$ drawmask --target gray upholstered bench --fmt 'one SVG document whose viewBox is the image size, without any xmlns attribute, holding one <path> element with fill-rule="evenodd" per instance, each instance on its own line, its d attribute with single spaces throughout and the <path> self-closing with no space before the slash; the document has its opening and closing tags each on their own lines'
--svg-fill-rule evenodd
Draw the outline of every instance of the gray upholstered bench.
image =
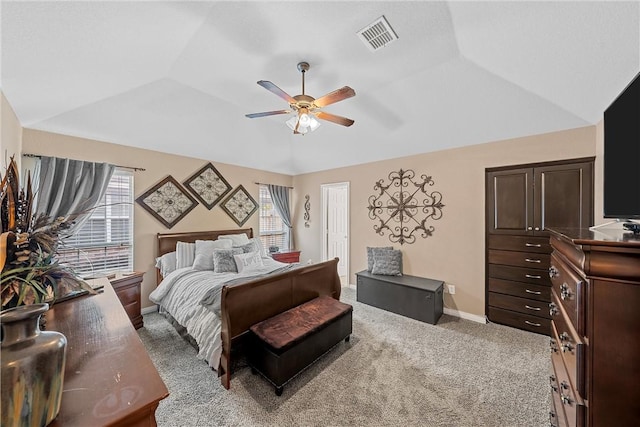
<svg viewBox="0 0 640 427">
<path fill-rule="evenodd" d="M 352 306 L 336 300 L 328 296 L 321 296 L 254 325 L 250 328 L 251 342 L 247 357 L 253 373 L 259 372 L 275 386 L 276 395 L 280 396 L 286 383 L 310 365 L 342 340 L 349 341 L 352 330 Z"/>
</svg>

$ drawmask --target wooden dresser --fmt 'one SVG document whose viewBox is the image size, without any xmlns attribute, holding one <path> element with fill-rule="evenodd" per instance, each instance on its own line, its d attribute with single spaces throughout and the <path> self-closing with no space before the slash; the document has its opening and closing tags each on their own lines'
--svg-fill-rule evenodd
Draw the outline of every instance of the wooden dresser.
<svg viewBox="0 0 640 427">
<path fill-rule="evenodd" d="M 553 372 L 550 378 L 553 402 L 550 420 L 552 426 L 640 426 L 640 237 L 621 230 L 551 229 L 550 243 L 553 249 L 549 273 L 552 284 L 550 311 L 552 322 L 552 333 L 550 343 Z"/>
<path fill-rule="evenodd" d="M 156 426 L 155 411 L 160 401 L 168 396 L 168 391 L 109 282 L 105 279 L 104 291 L 100 294 L 82 296 L 55 304 L 45 315 L 47 329 L 61 332 L 67 337 L 67 355 L 60 413 L 49 427 L 124 426 Z"/>
<path fill-rule="evenodd" d="M 490 321 L 548 335 L 552 332 L 548 308 L 551 284 L 548 273 L 551 250 L 547 227 L 589 227 L 592 223 L 593 201 L 593 158 L 580 159 L 486 169 L 486 313 Z"/>
</svg>

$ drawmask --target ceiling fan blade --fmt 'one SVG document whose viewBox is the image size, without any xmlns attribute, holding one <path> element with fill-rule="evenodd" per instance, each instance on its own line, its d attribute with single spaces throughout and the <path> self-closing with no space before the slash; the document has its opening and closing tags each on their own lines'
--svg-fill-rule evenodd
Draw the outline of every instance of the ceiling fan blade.
<svg viewBox="0 0 640 427">
<path fill-rule="evenodd" d="M 278 110 L 276 111 L 272 111 L 256 113 L 246 114 L 245 116 L 249 118 L 256 118 L 274 115 L 286 114 L 291 113 L 291 110 Z"/>
<path fill-rule="evenodd" d="M 351 126 L 354 122 L 354 120 L 324 112 L 320 111 L 315 113 L 318 118 L 324 120 L 332 122 L 347 127 Z"/>
<path fill-rule="evenodd" d="M 269 81 L 261 80 L 256 83 L 268 90 L 280 97 L 286 101 L 291 104 L 296 102 L 296 100 L 277 86 Z"/>
<path fill-rule="evenodd" d="M 319 108 L 329 105 L 348 98 L 355 96 L 355 92 L 351 87 L 345 86 L 325 95 L 319 98 L 314 101 L 315 106 Z"/>
</svg>

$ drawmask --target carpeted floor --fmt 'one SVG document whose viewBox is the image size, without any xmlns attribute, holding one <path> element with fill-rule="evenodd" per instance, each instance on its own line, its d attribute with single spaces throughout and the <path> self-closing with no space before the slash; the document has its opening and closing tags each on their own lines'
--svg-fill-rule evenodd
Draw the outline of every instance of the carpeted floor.
<svg viewBox="0 0 640 427">
<path fill-rule="evenodd" d="M 282 396 L 276 396 L 272 386 L 260 376 L 252 375 L 249 368 L 240 368 L 232 379 L 230 391 L 224 390 L 216 374 L 203 361 L 196 359 L 194 349 L 181 338 L 162 316 L 156 313 L 144 316 L 145 327 L 138 332 L 171 394 L 162 401 L 156 413 L 159 426 L 341 426 L 345 425 L 380 426 L 548 426 L 550 362 L 547 337 L 493 324 L 484 325 L 444 315 L 435 326 L 410 319 L 356 302 L 354 289 L 344 287 L 341 300 L 354 305 L 352 337 L 349 343 L 341 343 L 322 359 L 286 385 Z"/>
</svg>

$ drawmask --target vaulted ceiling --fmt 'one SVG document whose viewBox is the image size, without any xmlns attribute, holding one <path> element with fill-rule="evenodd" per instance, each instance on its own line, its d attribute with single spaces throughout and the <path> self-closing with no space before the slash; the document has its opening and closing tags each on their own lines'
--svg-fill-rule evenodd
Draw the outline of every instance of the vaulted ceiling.
<svg viewBox="0 0 640 427">
<path fill-rule="evenodd" d="M 596 124 L 607 106 L 640 70 L 640 2 L 530 2 L 322 1 L 288 2 L 263 1 L 27 2 L 1 1 L 1 88 L 24 127 L 285 173 L 297 174 L 426 152 Z M 349 129 L 329 122 L 306 136 L 294 135 L 285 125 L 286 115 L 249 119 L 244 114 L 287 108 L 286 102 L 256 84 L 258 80 L 270 80 L 292 96 L 301 93 L 301 78 L 295 64 L 305 60 L 312 65 L 306 76 L 306 93 L 318 97 L 345 85 L 354 88 L 357 96 L 326 107 L 325 111 L 356 120 Z M 372 53 L 355 34 L 384 14 L 399 39 Z"/>
</svg>

